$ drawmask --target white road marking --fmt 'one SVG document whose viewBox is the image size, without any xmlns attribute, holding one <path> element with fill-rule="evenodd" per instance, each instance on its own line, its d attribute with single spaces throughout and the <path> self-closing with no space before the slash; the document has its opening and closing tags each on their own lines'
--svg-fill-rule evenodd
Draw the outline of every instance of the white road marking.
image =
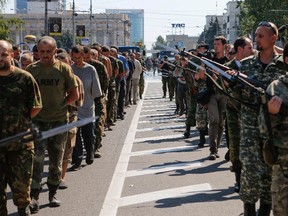
<svg viewBox="0 0 288 216">
<path fill-rule="evenodd" d="M 164 165 L 152 167 L 142 169 L 138 170 L 134 170 L 128 171 L 126 173 L 126 177 L 132 177 L 144 175 L 154 174 L 164 172 L 172 171 L 182 169 L 182 170 L 194 168 L 200 167 L 203 165 L 199 162 L 192 162 L 188 163 L 178 163 L 170 165 Z"/>
<path fill-rule="evenodd" d="M 102 209 L 99 216 L 116 216 L 118 207 L 118 200 L 120 199 L 125 179 L 125 175 L 128 167 L 130 155 L 129 157 L 129 153 L 131 152 L 135 136 L 137 129 L 137 124 L 139 120 L 140 114 L 141 109 L 143 104 L 143 100 L 140 100 L 135 111 L 131 124 L 129 129 L 118 161 L 111 181 L 110 185 L 103 204 Z M 147 90 L 147 86 L 146 84 L 145 91 L 146 91 Z"/>
<path fill-rule="evenodd" d="M 174 135 L 161 136 L 151 137 L 146 137 L 142 138 L 134 139 L 134 143 L 140 143 L 152 141 L 162 141 L 164 142 L 165 140 L 176 139 L 183 138 L 184 140 L 184 135 L 179 133 L 180 134 Z M 194 140 L 199 139 L 199 137 L 192 137 L 192 139 L 190 138 L 189 140 L 193 141 Z M 189 133 L 192 134 L 194 133 Z"/>
<path fill-rule="evenodd" d="M 146 121 L 139 121 L 138 124 L 147 124 L 151 123 L 152 125 L 152 123 L 157 124 L 162 123 L 179 122 L 183 122 L 187 121 L 185 119 L 181 119 L 177 118 L 178 119 L 174 118 L 175 119 L 168 118 L 170 119 L 166 119 L 154 120 L 154 119 Z"/>
<path fill-rule="evenodd" d="M 162 109 L 149 109 L 151 110 L 145 109 L 147 110 L 143 109 L 142 108 L 141 112 L 159 112 L 157 111 L 161 112 L 166 111 L 175 110 L 175 108 L 166 108 Z"/>
<path fill-rule="evenodd" d="M 141 203 L 149 202 L 163 199 L 179 197 L 182 197 L 194 195 L 208 191 L 211 191 L 212 189 L 211 185 L 207 183 L 202 183 L 204 184 L 200 184 L 183 187 L 175 188 L 166 190 L 158 191 L 136 195 L 124 197 L 121 198 L 119 202 L 119 207 L 127 206 L 136 204 Z"/>
<path fill-rule="evenodd" d="M 150 118 L 154 117 L 167 116 L 175 116 L 174 112 L 170 112 L 172 113 L 166 113 L 152 114 L 148 114 L 142 115 L 139 117 L 152 117 Z"/>
<path fill-rule="evenodd" d="M 174 126 L 165 126 L 159 127 L 147 128 L 137 129 L 137 132 L 154 131 L 157 131 L 169 129 L 179 129 L 187 127 L 184 125 L 176 125 Z"/>
<path fill-rule="evenodd" d="M 192 151 L 198 147 L 196 146 L 182 146 L 178 147 L 167 148 L 155 149 L 142 151 L 132 152 L 131 151 L 130 156 L 140 156 L 154 154 L 160 154 L 172 152 L 189 151 L 189 150 Z"/>
</svg>

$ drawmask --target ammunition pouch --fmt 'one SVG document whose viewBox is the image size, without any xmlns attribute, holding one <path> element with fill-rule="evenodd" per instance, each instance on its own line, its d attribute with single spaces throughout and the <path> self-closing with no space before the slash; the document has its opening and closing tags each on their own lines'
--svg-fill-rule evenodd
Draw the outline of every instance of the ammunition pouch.
<svg viewBox="0 0 288 216">
<path fill-rule="evenodd" d="M 262 147 L 262 156 L 263 154 L 264 161 L 268 166 L 272 166 L 277 164 L 277 155 L 274 155 L 272 151 L 271 152 L 271 147 L 268 145 L 270 145 L 268 140 L 266 141 L 265 141 Z M 277 152 L 275 146 L 272 147 L 275 149 L 274 152 Z"/>
<path fill-rule="evenodd" d="M 209 103 L 210 99 L 211 92 L 210 91 L 208 88 L 207 88 L 200 90 L 197 94 L 197 100 L 196 98 L 197 103 L 202 104 L 200 105 L 205 105 Z"/>
</svg>

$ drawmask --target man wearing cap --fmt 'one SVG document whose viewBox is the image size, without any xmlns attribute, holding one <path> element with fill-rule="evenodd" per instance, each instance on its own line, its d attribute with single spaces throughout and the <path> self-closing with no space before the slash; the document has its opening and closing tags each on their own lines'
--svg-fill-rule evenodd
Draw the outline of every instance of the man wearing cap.
<svg viewBox="0 0 288 216">
<path fill-rule="evenodd" d="M 271 167 L 267 166 L 264 162 L 262 154 L 262 145 L 266 137 L 261 137 L 260 134 L 258 118 L 260 109 L 254 110 L 242 103 L 241 110 L 241 117 L 240 121 L 241 127 L 240 152 L 239 156 L 242 166 L 240 197 L 244 204 L 244 216 L 252 216 L 256 215 L 255 204 L 260 198 L 260 207 L 258 215 L 270 215 L 271 205 Z M 258 51 L 254 55 L 243 60 L 241 64 L 240 72 L 244 73 L 250 78 L 256 79 L 261 82 L 266 87 L 274 80 L 286 73 L 285 65 L 283 62 L 283 58 L 275 52 L 275 45 L 278 35 L 278 31 L 276 25 L 270 22 L 260 22 L 255 33 L 255 39 Z M 259 93 L 248 87 L 241 88 L 242 99 L 247 103 L 258 104 L 260 108 L 261 101 Z"/>
<path fill-rule="evenodd" d="M 169 89 L 169 82 L 170 72 L 170 68 L 168 64 L 165 63 L 168 62 L 169 62 L 168 57 L 169 56 L 165 55 L 163 60 L 158 66 L 158 67 L 161 71 L 162 75 L 162 82 L 163 98 L 167 97 L 166 96 L 167 88 L 167 85 Z"/>
</svg>

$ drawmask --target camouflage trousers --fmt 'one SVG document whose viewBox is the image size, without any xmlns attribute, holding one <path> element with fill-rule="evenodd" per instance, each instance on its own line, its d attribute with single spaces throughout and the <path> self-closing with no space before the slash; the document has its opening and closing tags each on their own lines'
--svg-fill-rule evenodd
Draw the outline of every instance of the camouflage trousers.
<svg viewBox="0 0 288 216">
<path fill-rule="evenodd" d="M 72 156 L 73 150 L 75 146 L 76 141 L 77 127 L 73 128 L 68 131 L 67 141 L 65 147 L 63 158 L 63 163 L 71 163 L 72 161 Z M 74 115 L 69 117 L 69 123 L 76 122 L 78 120 L 77 115 Z"/>
<path fill-rule="evenodd" d="M 13 201 L 15 205 L 19 208 L 24 208 L 28 206 L 30 202 L 30 187 L 32 179 L 32 168 L 33 164 L 34 152 L 33 147 L 22 149 L 18 151 L 9 151 L 1 150 L 0 153 L 0 216 L 7 216 L 8 212 L 6 207 L 7 201 L 7 197 L 6 190 L 7 184 L 9 185 L 13 194 Z"/>
<path fill-rule="evenodd" d="M 284 176 L 281 168 L 278 164 L 273 166 L 272 183 L 271 189 L 272 195 L 272 203 L 273 215 L 276 216 L 281 216 L 288 215 L 288 205 L 287 207 L 288 199 L 288 178 Z"/>
<path fill-rule="evenodd" d="M 67 132 L 65 132 L 46 139 L 39 142 L 35 142 L 35 157 L 33 167 L 33 175 L 31 189 L 41 189 L 41 184 L 44 165 L 45 153 L 46 148 L 48 150 L 49 163 L 47 183 L 54 186 L 58 186 L 61 181 L 62 163 L 64 152 L 65 147 L 67 140 Z M 36 121 L 38 122 L 34 122 L 38 127 L 40 131 L 44 131 L 63 125 L 67 124 L 67 122 L 42 122 Z"/>
<path fill-rule="evenodd" d="M 95 145 L 95 151 L 101 147 L 102 145 L 101 146 L 102 139 L 102 135 L 104 131 L 105 127 L 106 107 L 106 100 L 105 96 L 103 96 L 98 99 L 97 98 L 97 103 L 95 100 L 95 116 L 99 116 L 95 123 L 95 134 L 96 138 Z"/>
<path fill-rule="evenodd" d="M 191 91 L 186 91 L 186 100 L 187 104 L 186 111 L 187 112 L 186 117 L 187 115 L 185 123 L 187 125 L 193 126 L 196 126 L 196 116 L 195 118 L 196 111 L 196 107 L 197 105 L 196 100 L 196 96 L 191 94 Z"/>
<path fill-rule="evenodd" d="M 166 77 L 162 76 L 162 85 L 163 95 L 166 96 L 168 83 L 169 83 L 169 77 Z"/>
<path fill-rule="evenodd" d="M 278 154 L 278 160 L 281 165 L 275 165 L 273 166 L 272 179 L 271 191 L 272 195 L 272 203 L 273 215 L 276 216 L 284 216 L 288 215 L 288 162 L 288 149 L 281 149 Z"/>
<path fill-rule="evenodd" d="M 169 91 L 169 98 L 172 99 L 173 99 L 174 95 L 176 91 L 177 85 L 177 78 L 175 77 L 169 77 L 168 87 Z"/>
<path fill-rule="evenodd" d="M 106 108 L 107 110 L 107 124 L 111 125 L 114 121 L 115 110 L 116 98 L 116 91 L 115 82 L 111 82 L 109 83 L 108 92 L 108 99 Z"/>
<path fill-rule="evenodd" d="M 142 72 L 140 76 L 139 83 L 139 95 L 141 98 L 144 92 L 145 84 L 144 72 Z"/>
<path fill-rule="evenodd" d="M 240 132 L 240 121 L 239 117 L 240 113 L 234 108 L 227 106 L 226 112 L 227 122 L 228 131 L 229 137 L 229 144 L 230 160 L 232 164 L 232 171 L 235 172 L 240 172 L 241 170 L 241 163 L 239 157 L 239 152 Z"/>
<path fill-rule="evenodd" d="M 207 126 L 208 122 L 208 116 L 207 107 L 202 105 L 198 103 L 197 102 L 196 109 L 196 126 L 197 130 L 205 130 Z"/>
<path fill-rule="evenodd" d="M 260 133 L 258 127 L 247 126 L 242 124 L 241 133 L 240 148 L 239 157 L 242 164 L 240 195 L 241 200 L 245 203 L 253 203 L 257 202 L 259 198 L 263 203 L 267 204 L 271 204 L 271 178 L 272 170 L 269 166 L 265 164 L 262 153 Z"/>
</svg>

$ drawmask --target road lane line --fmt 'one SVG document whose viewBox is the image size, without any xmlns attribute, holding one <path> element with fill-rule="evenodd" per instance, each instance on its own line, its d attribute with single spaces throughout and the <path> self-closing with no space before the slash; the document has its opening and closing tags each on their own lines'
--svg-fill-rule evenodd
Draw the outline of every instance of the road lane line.
<svg viewBox="0 0 288 216">
<path fill-rule="evenodd" d="M 161 141 L 169 140 L 174 139 L 180 139 L 180 138 L 184 139 L 184 135 L 180 133 L 176 135 L 157 136 L 155 137 L 147 137 L 134 139 L 134 143 L 142 143 L 146 142 Z M 192 137 L 192 139 L 190 138 L 188 139 L 192 141 L 198 139 L 199 139 L 199 137 Z M 190 135 L 192 135 L 196 132 L 191 132 Z M 192 129 L 191 131 L 193 131 Z"/>
<path fill-rule="evenodd" d="M 181 129 L 187 127 L 184 125 L 175 125 L 173 126 L 164 126 L 160 127 L 146 128 L 137 129 L 137 132 L 140 132 L 153 131 L 167 130 L 172 129 Z"/>
<path fill-rule="evenodd" d="M 188 169 L 201 167 L 203 165 L 199 162 L 193 162 L 181 163 L 182 162 L 170 165 L 163 165 L 146 168 L 137 170 L 126 171 L 126 177 L 132 177 L 145 175 L 154 174 L 158 173 L 171 171 L 178 170 L 184 170 Z"/>
<path fill-rule="evenodd" d="M 133 152 L 130 153 L 130 156 L 140 156 L 152 154 L 159 154 L 170 153 L 184 151 L 192 151 L 197 148 L 199 147 L 195 146 L 181 146 L 179 147 L 165 148 L 149 150 Z"/>
<path fill-rule="evenodd" d="M 129 154 L 131 152 L 135 136 L 137 129 L 137 124 L 139 120 L 140 114 L 141 109 L 143 104 L 143 100 L 140 100 L 135 111 L 131 124 L 129 129 L 118 161 L 111 181 L 110 185 L 103 204 L 102 209 L 99 216 L 116 216 L 118 207 L 118 202 L 121 196 L 122 191 L 125 179 L 126 172 L 128 167 L 130 157 Z M 144 93 L 144 96 L 147 89 L 147 85 L 146 85 Z"/>
<path fill-rule="evenodd" d="M 147 193 L 136 195 L 124 197 L 121 198 L 119 202 L 119 207 L 127 206 L 142 203 L 154 201 L 163 199 L 180 197 L 184 197 L 194 195 L 205 192 L 211 191 L 212 189 L 211 185 L 207 183 L 202 183 L 204 184 L 200 184 L 183 187 L 176 188 L 158 191 Z"/>
</svg>

